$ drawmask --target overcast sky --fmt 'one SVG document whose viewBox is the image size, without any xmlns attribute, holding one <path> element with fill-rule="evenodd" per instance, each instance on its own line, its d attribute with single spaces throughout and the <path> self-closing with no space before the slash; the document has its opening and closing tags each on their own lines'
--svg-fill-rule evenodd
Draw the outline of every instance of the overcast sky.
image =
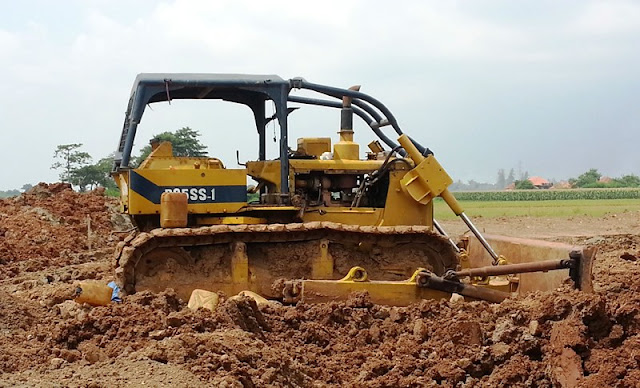
<svg viewBox="0 0 640 388">
<path fill-rule="evenodd" d="M 0 190 L 20 188 L 23 184 L 57 180 L 57 172 L 50 169 L 54 150 L 58 144 L 79 143 L 97 160 L 116 150 L 131 86 L 137 72 L 192 72 L 278 74 L 284 78 L 302 76 L 309 81 L 344 87 L 361 83 L 362 91 L 379 98 L 393 111 L 404 131 L 432 149 L 454 179 L 495 182 L 498 168 L 515 168 L 548 178 L 565 179 L 593 167 L 612 177 L 640 171 L 640 2 L 610 1 L 319 1 L 126 1 L 122 0 L 32 1 L 1 1 L 0 6 L 0 129 L 2 136 Z M 212 156 L 219 156 L 230 167 L 235 167 L 235 149 L 243 160 L 257 157 L 257 140 L 249 109 L 219 102 L 181 101 L 153 105 L 144 115 L 135 146 L 144 146 L 153 134 L 186 126 L 200 130 Z M 304 107 L 290 117 L 290 142 L 293 147 L 298 136 L 337 136 L 339 111 Z M 373 137 L 367 126 L 355 126 L 363 150 Z"/>
</svg>

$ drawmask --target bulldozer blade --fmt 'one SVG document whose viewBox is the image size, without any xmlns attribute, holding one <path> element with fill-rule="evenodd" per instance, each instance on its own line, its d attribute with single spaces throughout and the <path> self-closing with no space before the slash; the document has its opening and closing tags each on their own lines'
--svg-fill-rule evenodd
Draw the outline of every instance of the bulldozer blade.
<svg viewBox="0 0 640 388">
<path fill-rule="evenodd" d="M 300 291 L 296 298 L 290 301 L 294 302 L 299 300 L 305 303 L 326 303 L 347 300 L 352 293 L 357 292 L 366 292 L 370 301 L 375 304 L 395 306 L 406 306 L 424 299 L 442 299 L 447 300 L 451 298 L 451 293 L 435 289 L 423 287 L 418 287 L 414 280 L 400 281 L 365 281 L 365 282 L 337 280 L 302 280 L 299 287 Z"/>
<path fill-rule="evenodd" d="M 593 292 L 593 279 L 592 275 L 593 261 L 597 252 L 597 247 L 588 247 L 571 253 L 577 260 L 577 267 L 570 269 L 570 276 L 574 281 L 577 288 L 586 292 Z"/>
<path fill-rule="evenodd" d="M 538 272 L 522 273 L 518 275 L 518 285 L 516 291 L 519 295 L 534 291 L 546 291 L 555 289 L 562 285 L 569 277 L 573 280 L 576 287 L 586 292 L 593 292 L 592 277 L 592 267 L 596 254 L 596 248 L 577 246 L 556 242 L 492 235 L 483 236 L 499 254 L 507 259 L 508 264 L 515 264 L 534 263 L 551 260 L 563 260 L 572 259 L 576 261 L 577 265 L 570 269 L 562 269 L 544 272 Z M 474 268 L 491 266 L 493 258 L 488 254 L 479 240 L 473 236 L 469 236 L 466 243 L 467 257 L 461 264 L 466 268 Z"/>
</svg>

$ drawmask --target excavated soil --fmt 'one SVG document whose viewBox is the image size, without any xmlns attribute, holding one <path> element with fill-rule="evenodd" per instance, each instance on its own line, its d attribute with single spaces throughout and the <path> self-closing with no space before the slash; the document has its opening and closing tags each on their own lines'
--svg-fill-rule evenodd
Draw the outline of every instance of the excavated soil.
<svg viewBox="0 0 640 388">
<path fill-rule="evenodd" d="M 476 220 L 488 232 L 598 246 L 599 251 L 594 271 L 596 292 L 590 295 L 567 287 L 546 293 L 537 293 L 499 303 L 426 300 L 405 308 L 373 305 L 366 294 L 354 294 L 344 303 L 286 306 L 275 303 L 258 306 L 252 298 L 226 298 L 214 313 L 203 310 L 191 312 L 172 289 L 157 293 L 145 291 L 124 298 L 123 303 L 98 308 L 77 304 L 71 298 L 76 281 L 91 279 L 106 283 L 112 279 L 112 249 L 131 226 L 115 214 L 115 203 L 98 192 L 76 193 L 63 184 L 41 184 L 18 198 L 0 200 L 0 386 L 60 386 L 95 387 L 142 386 L 310 386 L 396 387 L 401 386 L 490 387 L 496 386 L 631 387 L 640 386 L 640 212 L 597 218 L 579 217 L 555 220 L 529 218 Z M 449 222 L 443 226 L 457 234 L 466 232 Z"/>
</svg>

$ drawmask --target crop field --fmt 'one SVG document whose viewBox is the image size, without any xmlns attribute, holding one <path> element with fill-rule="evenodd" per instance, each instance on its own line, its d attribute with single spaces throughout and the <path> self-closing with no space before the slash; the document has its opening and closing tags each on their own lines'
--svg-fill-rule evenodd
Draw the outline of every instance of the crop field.
<svg viewBox="0 0 640 388">
<path fill-rule="evenodd" d="M 481 216 L 487 218 L 523 216 L 544 217 L 553 217 L 588 216 L 599 217 L 610 214 L 617 214 L 640 210 L 640 199 L 583 199 L 561 200 L 524 200 L 520 201 L 480 200 L 459 200 L 466 214 L 472 217 Z M 434 202 L 434 214 L 436 219 L 446 220 L 456 218 L 443 200 L 439 199 Z M 458 199 L 461 193 L 454 193 Z"/>
<path fill-rule="evenodd" d="M 495 191 L 461 192 L 455 192 L 454 194 L 458 200 L 467 201 L 537 201 L 560 200 L 594 200 L 617 199 L 640 199 L 640 188 L 597 188 L 593 189 L 576 189 L 554 190 L 529 190 Z"/>
</svg>

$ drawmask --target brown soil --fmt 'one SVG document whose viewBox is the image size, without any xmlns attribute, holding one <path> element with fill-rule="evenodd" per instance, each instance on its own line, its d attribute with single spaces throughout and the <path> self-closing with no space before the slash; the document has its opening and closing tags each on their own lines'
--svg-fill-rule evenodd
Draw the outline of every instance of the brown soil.
<svg viewBox="0 0 640 388">
<path fill-rule="evenodd" d="M 632 387 L 640 385 L 640 213 L 605 218 L 543 219 L 532 218 L 476 220 L 488 232 L 599 246 L 595 267 L 596 294 L 587 294 L 567 288 L 506 301 L 496 305 L 480 302 L 425 301 L 404 308 L 373 305 L 366 294 L 355 294 L 345 303 L 287 306 L 269 304 L 258 307 L 252 298 L 225 299 L 214 314 L 203 310 L 191 312 L 172 290 L 156 293 L 145 291 L 125 298 L 123 303 L 94 308 L 70 301 L 74 283 L 82 279 L 112 280 L 111 251 L 128 225 L 113 214 L 114 203 L 98 192 L 76 194 L 66 186 L 41 184 L 27 194 L 0 203 L 0 386 L 76 386 L 81 387 L 156 386 L 448 386 L 472 387 L 499 386 L 609 386 Z M 448 222 L 444 226 L 455 234 L 466 231 Z M 86 233 L 89 218 L 92 232 Z"/>
</svg>

